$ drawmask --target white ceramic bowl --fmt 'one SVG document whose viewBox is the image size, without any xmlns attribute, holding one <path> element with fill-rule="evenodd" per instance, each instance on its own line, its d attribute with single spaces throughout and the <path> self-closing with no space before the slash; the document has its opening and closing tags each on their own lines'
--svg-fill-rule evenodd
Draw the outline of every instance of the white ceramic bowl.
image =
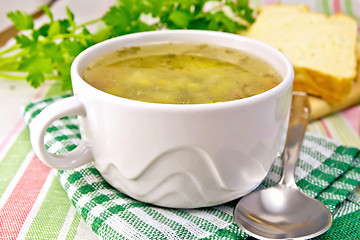
<svg viewBox="0 0 360 240">
<path fill-rule="evenodd" d="M 218 32 L 190 30 L 165 30 L 159 31 L 130 34 L 102 42 L 83 51 L 74 61 L 71 70 L 74 96 L 58 102 L 48 107 L 36 118 L 31 130 L 31 142 L 36 153 L 47 165 L 59 169 L 71 169 L 92 161 L 105 179 L 114 187 L 138 200 L 166 207 L 187 208 L 203 207 L 220 204 L 240 197 L 250 192 L 260 184 L 267 174 L 275 158 L 283 149 L 289 114 L 293 81 L 293 68 L 285 56 L 275 49 L 263 43 L 237 35 Z M 212 44 L 239 49 L 259 57 L 270 63 L 281 74 L 283 81 L 276 87 L 264 93 L 247 98 L 233 101 L 207 104 L 191 104 L 187 105 L 148 103 L 121 98 L 101 91 L 87 84 L 81 77 L 81 72 L 88 63 L 104 54 L 121 48 L 160 41 L 180 41 Z M 59 118 L 68 115 L 78 115 L 82 139 L 80 146 L 67 155 L 54 155 L 47 152 L 44 146 L 44 134 L 50 123 Z"/>
</svg>

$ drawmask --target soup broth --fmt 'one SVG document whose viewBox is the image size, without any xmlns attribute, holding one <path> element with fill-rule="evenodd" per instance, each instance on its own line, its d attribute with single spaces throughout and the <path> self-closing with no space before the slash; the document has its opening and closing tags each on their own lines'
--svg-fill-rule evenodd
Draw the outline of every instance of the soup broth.
<svg viewBox="0 0 360 240">
<path fill-rule="evenodd" d="M 147 102 L 174 104 L 198 104 L 230 101 L 248 97 L 262 93 L 278 85 L 282 79 L 279 73 L 268 63 L 263 60 L 236 49 L 204 44 L 193 44 L 178 42 L 170 42 L 124 48 L 105 55 L 87 65 L 82 73 L 85 81 L 94 87 L 108 93 L 125 98 Z"/>
</svg>

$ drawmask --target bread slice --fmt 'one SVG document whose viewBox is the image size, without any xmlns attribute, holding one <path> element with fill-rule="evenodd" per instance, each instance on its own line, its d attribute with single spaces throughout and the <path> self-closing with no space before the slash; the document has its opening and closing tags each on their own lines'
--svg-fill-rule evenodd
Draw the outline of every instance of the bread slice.
<svg viewBox="0 0 360 240">
<path fill-rule="evenodd" d="M 308 7 L 304 5 L 278 4 L 261 6 L 255 22 L 249 29 L 245 35 L 251 38 L 257 39 L 275 47 L 284 53 L 289 59 L 294 66 L 295 72 L 294 90 L 307 92 L 313 95 L 318 96 L 329 102 L 340 102 L 350 93 L 356 74 L 356 57 L 357 25 L 356 21 L 350 17 L 342 14 L 336 14 L 329 17 L 324 14 L 315 12 L 310 12 Z"/>
</svg>

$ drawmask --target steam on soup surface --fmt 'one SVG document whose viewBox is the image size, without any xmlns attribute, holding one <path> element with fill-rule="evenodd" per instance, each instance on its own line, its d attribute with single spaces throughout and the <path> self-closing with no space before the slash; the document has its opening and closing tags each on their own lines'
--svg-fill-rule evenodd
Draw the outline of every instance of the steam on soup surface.
<svg viewBox="0 0 360 240">
<path fill-rule="evenodd" d="M 271 65 L 260 59 L 238 50 L 212 45 L 173 42 L 169 43 L 161 43 L 125 48 L 103 56 L 90 63 L 83 71 L 83 78 L 91 85 L 105 92 L 125 98 L 147 102 L 175 104 L 197 104 L 230 101 L 255 95 L 267 91 L 280 83 L 281 77 Z"/>
</svg>

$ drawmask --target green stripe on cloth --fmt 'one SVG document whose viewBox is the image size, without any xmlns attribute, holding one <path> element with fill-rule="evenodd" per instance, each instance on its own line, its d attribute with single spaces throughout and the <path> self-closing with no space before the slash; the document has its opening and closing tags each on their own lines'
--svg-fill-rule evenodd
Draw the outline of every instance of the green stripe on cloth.
<svg viewBox="0 0 360 240">
<path fill-rule="evenodd" d="M 339 239 L 344 240 L 356 240 L 360 239 L 360 214 L 357 212 L 353 212 L 338 218 L 334 219 L 333 224 L 332 222 L 332 227 L 325 233 L 316 238 L 316 239 L 321 240 Z M 337 229 L 343 229 L 343 231 L 337 231 Z"/>
<path fill-rule="evenodd" d="M 359 136 L 355 131 L 351 131 L 351 128 L 345 128 L 340 126 L 344 126 L 344 124 L 348 124 L 344 118 L 340 115 L 331 115 L 324 121 L 328 121 L 332 123 L 328 125 L 335 129 L 331 132 L 334 134 L 336 133 L 341 140 L 342 138 L 342 142 L 347 145 L 351 145 L 356 147 L 360 147 L 360 140 Z"/>
<path fill-rule="evenodd" d="M 234 223 L 232 216 L 237 200 L 217 206 L 199 209 L 172 209 L 156 207 L 133 199 L 113 188 L 104 180 L 93 164 L 88 164 L 77 169 L 58 171 L 57 175 L 63 188 L 74 206 L 91 230 L 103 239 L 246 239 L 247 235 Z M 360 182 L 360 176 L 358 155 L 359 151 L 357 148 L 342 146 L 329 139 L 312 134 L 307 133 L 301 151 L 296 172 L 299 188 L 307 194 L 324 202 L 333 213 L 335 217 L 341 218 L 351 213 L 360 214 L 357 203 L 357 198 L 353 196 L 353 191 Z M 74 116 L 55 121 L 46 134 L 45 143 L 49 151 L 56 153 L 66 153 L 74 146 L 78 145 L 80 138 L 77 120 Z M 31 103 L 30 107 L 25 108 L 24 117 L 27 123 L 31 125 L 32 117 L 50 103 L 60 98 Z M 277 158 L 268 176 L 259 188 L 264 188 L 274 184 L 280 179 L 282 160 Z M 338 234 L 343 230 L 335 225 L 331 229 Z"/>
<path fill-rule="evenodd" d="M 354 18 L 359 22 L 360 20 L 359 16 L 356 15 L 354 11 L 355 3 L 353 2 L 358 0 L 343 0 L 343 2 L 345 6 L 345 14 L 349 15 Z M 354 3 L 354 7 L 353 5 Z"/>
<path fill-rule="evenodd" d="M 26 236 L 27 239 L 37 239 L 41 236 L 46 239 L 57 239 L 57 238 L 66 218 L 66 214 L 62 214 L 68 212 L 71 205 L 71 203 L 64 192 L 62 187 L 59 182 L 59 181 L 56 177 L 52 182 L 49 190 L 46 195 L 40 208 L 30 227 Z M 61 202 L 61 205 L 54 205 L 53 202 Z"/>
<path fill-rule="evenodd" d="M 78 228 L 81 218 L 81 215 L 77 213 L 74 218 L 69 229 L 68 233 L 66 237 L 66 240 L 71 240 L 75 238 L 77 228 Z"/>
<path fill-rule="evenodd" d="M 20 133 L 11 147 L 3 158 L 0 162 L 0 196 L 2 196 L 7 187 L 11 181 L 14 177 L 24 160 L 29 153 L 31 151 L 32 147 L 29 141 L 29 131 L 26 127 Z"/>
<path fill-rule="evenodd" d="M 216 240 L 218 239 L 225 240 L 244 239 L 246 239 L 248 235 L 239 229 L 237 225 L 233 222 L 232 224 L 227 227 L 223 229 L 220 229 L 210 236 L 209 237 L 201 238 L 201 240 L 212 239 Z"/>
<path fill-rule="evenodd" d="M 347 172 L 343 175 L 329 187 L 319 195 L 317 199 L 318 199 L 324 203 L 328 208 L 331 212 L 334 212 L 337 206 L 346 199 L 359 184 L 360 180 L 360 167 L 354 167 Z"/>
<path fill-rule="evenodd" d="M 358 154 L 358 150 L 354 148 L 350 148 L 342 146 L 339 146 L 332 155 L 323 162 L 318 168 L 311 171 L 309 175 L 305 178 L 300 180 L 297 184 L 299 188 L 303 190 L 306 194 L 312 197 L 316 197 L 321 192 L 329 186 L 335 179 L 343 174 L 351 168 L 351 163 Z"/>
<path fill-rule="evenodd" d="M 330 8 L 331 2 L 332 1 L 326 0 L 322 0 L 322 12 L 323 12 L 328 15 L 331 15 L 332 13 L 331 6 Z"/>
</svg>

